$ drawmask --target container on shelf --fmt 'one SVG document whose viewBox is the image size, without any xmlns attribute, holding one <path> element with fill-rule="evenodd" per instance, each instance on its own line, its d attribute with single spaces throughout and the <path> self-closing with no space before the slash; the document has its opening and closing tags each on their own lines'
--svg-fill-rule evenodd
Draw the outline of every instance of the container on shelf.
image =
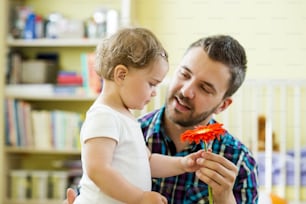
<svg viewBox="0 0 306 204">
<path fill-rule="evenodd" d="M 10 194 L 11 199 L 18 200 L 25 200 L 27 197 L 28 182 L 28 178 L 29 172 L 25 170 L 11 170 L 10 175 L 11 179 L 10 188 L 11 196 Z"/>
<path fill-rule="evenodd" d="M 48 195 L 48 180 L 49 172 L 47 171 L 42 171 L 36 170 L 30 172 L 31 178 L 31 198 L 34 199 L 47 199 Z"/>
<path fill-rule="evenodd" d="M 64 200 L 66 195 L 66 191 L 68 182 L 68 172 L 64 171 L 52 171 L 51 173 L 50 171 L 51 189 L 51 199 Z"/>
</svg>

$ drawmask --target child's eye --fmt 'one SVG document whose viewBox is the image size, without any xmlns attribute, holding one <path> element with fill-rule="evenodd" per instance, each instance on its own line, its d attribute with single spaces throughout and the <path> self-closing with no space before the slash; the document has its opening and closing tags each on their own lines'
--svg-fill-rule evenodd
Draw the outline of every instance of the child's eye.
<svg viewBox="0 0 306 204">
<path fill-rule="evenodd" d="M 156 87 L 158 85 L 154 83 L 149 83 L 150 87 Z"/>
</svg>

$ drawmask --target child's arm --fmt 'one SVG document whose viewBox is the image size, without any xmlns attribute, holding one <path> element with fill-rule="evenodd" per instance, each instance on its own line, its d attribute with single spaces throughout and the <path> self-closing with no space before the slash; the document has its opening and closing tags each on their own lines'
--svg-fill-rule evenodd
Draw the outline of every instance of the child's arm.
<svg viewBox="0 0 306 204">
<path fill-rule="evenodd" d="M 131 184 L 119 173 L 111 166 L 113 155 L 116 145 L 116 141 L 112 139 L 108 138 L 104 138 L 95 138 L 87 140 L 84 145 L 84 151 L 85 166 L 87 173 L 89 177 L 104 193 L 117 200 L 121 201 L 125 203 L 164 203 L 161 195 L 157 193 L 151 192 L 145 192 L 135 186 Z"/>
<path fill-rule="evenodd" d="M 187 172 L 193 172 L 199 169 L 200 167 L 201 166 L 197 165 L 196 160 L 201 157 L 201 152 L 202 154 L 203 150 L 201 150 L 195 153 L 190 154 L 184 157 L 180 157 L 168 156 L 160 154 L 153 153 L 152 155 L 149 150 L 148 148 L 148 151 L 151 170 L 151 175 L 156 178 L 167 177 L 178 175 Z"/>
</svg>

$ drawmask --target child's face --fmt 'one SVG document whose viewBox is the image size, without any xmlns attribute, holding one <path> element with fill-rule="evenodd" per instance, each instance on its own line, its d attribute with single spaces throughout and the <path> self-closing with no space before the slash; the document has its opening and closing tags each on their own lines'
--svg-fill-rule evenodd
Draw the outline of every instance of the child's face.
<svg viewBox="0 0 306 204">
<path fill-rule="evenodd" d="M 156 87 L 164 78 L 169 68 L 168 62 L 161 57 L 151 63 L 147 66 L 139 69 L 133 68 L 129 68 L 129 70 L 124 81 L 124 85 L 121 90 L 121 95 L 123 102 L 127 108 L 132 109 L 136 109 L 140 110 L 144 108 L 145 105 L 149 103 L 152 97 L 156 96 Z"/>
</svg>

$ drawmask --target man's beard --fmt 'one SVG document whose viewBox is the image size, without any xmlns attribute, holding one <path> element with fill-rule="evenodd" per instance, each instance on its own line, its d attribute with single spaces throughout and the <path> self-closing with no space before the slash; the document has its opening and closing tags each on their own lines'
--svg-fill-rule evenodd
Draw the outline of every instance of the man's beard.
<svg viewBox="0 0 306 204">
<path fill-rule="evenodd" d="M 185 104 L 188 104 L 188 107 L 190 107 L 190 114 L 187 116 L 183 118 L 179 117 L 176 117 L 175 114 L 180 114 L 174 107 L 170 107 L 171 102 L 175 100 L 177 100 L 175 96 L 171 96 L 170 98 L 166 97 L 168 98 L 166 104 L 166 117 L 172 122 L 180 126 L 185 127 L 193 127 L 197 125 L 199 125 L 209 118 L 213 114 L 220 104 L 217 104 L 215 107 L 208 111 L 203 112 L 199 114 L 194 114 L 193 107 L 194 106 L 190 105 L 189 100 L 185 97 L 181 95 L 183 94 L 177 94 L 180 96 L 176 96 L 181 100 L 179 101 L 184 101 Z M 204 124 L 202 125 L 207 125 L 205 124 Z"/>
</svg>

